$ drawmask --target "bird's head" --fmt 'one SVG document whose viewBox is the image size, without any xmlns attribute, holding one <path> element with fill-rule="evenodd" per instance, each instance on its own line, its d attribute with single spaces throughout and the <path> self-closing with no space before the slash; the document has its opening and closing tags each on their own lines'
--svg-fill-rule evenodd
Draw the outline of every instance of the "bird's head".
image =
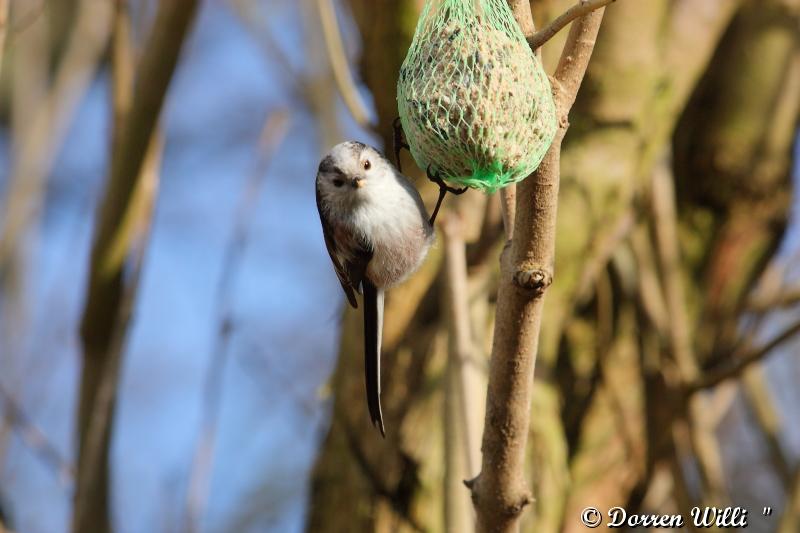
<svg viewBox="0 0 800 533">
<path fill-rule="evenodd" d="M 356 201 L 360 198 L 364 198 L 384 180 L 394 177 L 394 169 L 378 150 L 357 141 L 347 141 L 334 146 L 330 152 L 321 160 L 318 171 L 317 181 L 321 194 L 330 199 L 339 199 L 343 201 Z"/>
</svg>

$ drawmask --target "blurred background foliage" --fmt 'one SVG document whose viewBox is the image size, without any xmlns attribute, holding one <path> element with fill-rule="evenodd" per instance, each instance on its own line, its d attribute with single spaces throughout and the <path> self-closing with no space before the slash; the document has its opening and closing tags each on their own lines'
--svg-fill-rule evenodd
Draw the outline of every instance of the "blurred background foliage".
<svg viewBox="0 0 800 533">
<path fill-rule="evenodd" d="M 339 140 L 356 138 L 389 148 L 396 109 L 395 82 L 422 4 L 421 0 L 216 0 L 212 1 L 0 0 L 3 42 L 0 88 L 0 528 L 23 533 L 74 531 L 471 531 L 473 514 L 463 481 L 476 475 L 502 228 L 498 198 L 473 192 L 447 200 L 436 245 L 421 272 L 387 296 L 383 389 L 386 441 L 369 426 L 364 404 L 360 316 L 348 310 L 339 321 L 342 298 L 322 243 L 311 187 L 319 156 Z M 795 0 L 619 0 L 609 7 L 564 143 L 555 282 L 548 294 L 536 376 L 528 469 L 536 500 L 523 519 L 525 532 L 579 531 L 581 508 L 623 506 L 631 513 L 687 513 L 693 505 L 740 505 L 751 509 L 749 531 L 800 531 L 800 391 L 800 241 L 794 189 L 800 104 L 800 4 Z M 540 27 L 571 5 L 573 0 L 533 0 L 534 19 Z M 545 66 L 552 73 L 565 37 L 564 31 L 542 48 Z M 424 180 L 417 181 L 430 207 L 437 191 Z M 403 169 L 422 177 L 405 153 Z M 773 506 L 769 520 L 754 511 Z"/>
</svg>

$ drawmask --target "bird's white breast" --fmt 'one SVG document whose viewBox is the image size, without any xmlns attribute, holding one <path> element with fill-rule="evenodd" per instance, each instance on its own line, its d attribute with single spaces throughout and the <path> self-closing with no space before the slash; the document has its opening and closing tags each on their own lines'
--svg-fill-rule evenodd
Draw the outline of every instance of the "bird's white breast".
<svg viewBox="0 0 800 533">
<path fill-rule="evenodd" d="M 373 256 L 368 266 L 367 275 L 374 284 L 381 288 L 388 288 L 401 282 L 418 269 L 424 259 L 433 240 L 433 233 L 427 222 L 425 213 L 420 211 L 419 204 L 410 191 L 393 179 L 370 183 L 363 192 L 368 195 L 367 201 L 361 202 L 352 212 L 352 227 L 359 228 L 365 240 L 372 245 Z"/>
</svg>

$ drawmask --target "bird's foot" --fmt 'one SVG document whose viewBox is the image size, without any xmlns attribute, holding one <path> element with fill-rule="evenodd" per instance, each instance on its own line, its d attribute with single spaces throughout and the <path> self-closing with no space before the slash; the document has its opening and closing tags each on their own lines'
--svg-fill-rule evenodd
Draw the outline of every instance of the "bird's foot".
<svg viewBox="0 0 800 533">
<path fill-rule="evenodd" d="M 392 130 L 393 148 L 395 161 L 398 171 L 402 172 L 400 157 L 400 153 L 402 149 L 410 150 L 410 146 L 403 140 L 403 131 L 400 116 L 394 119 L 392 124 L 393 132 Z"/>
<path fill-rule="evenodd" d="M 432 227 L 437 216 L 442 203 L 447 192 L 456 195 L 460 195 L 467 191 L 468 187 L 459 188 L 455 188 L 447 185 L 441 177 L 440 172 L 433 172 L 430 163 L 425 171 L 428 179 L 439 186 L 439 194 L 436 205 L 432 214 L 429 222 Z"/>
</svg>

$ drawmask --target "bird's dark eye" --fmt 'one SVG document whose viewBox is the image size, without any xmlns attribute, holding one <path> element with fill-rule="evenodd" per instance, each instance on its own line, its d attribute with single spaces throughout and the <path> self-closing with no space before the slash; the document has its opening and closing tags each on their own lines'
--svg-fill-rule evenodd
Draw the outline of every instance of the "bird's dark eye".
<svg viewBox="0 0 800 533">
<path fill-rule="evenodd" d="M 363 162 L 363 166 L 364 170 L 369 170 L 371 167 L 371 163 L 368 159 Z"/>
<path fill-rule="evenodd" d="M 332 180 L 333 185 L 336 187 L 342 187 L 344 184 L 344 180 L 343 180 L 339 178 L 336 178 Z"/>
</svg>

